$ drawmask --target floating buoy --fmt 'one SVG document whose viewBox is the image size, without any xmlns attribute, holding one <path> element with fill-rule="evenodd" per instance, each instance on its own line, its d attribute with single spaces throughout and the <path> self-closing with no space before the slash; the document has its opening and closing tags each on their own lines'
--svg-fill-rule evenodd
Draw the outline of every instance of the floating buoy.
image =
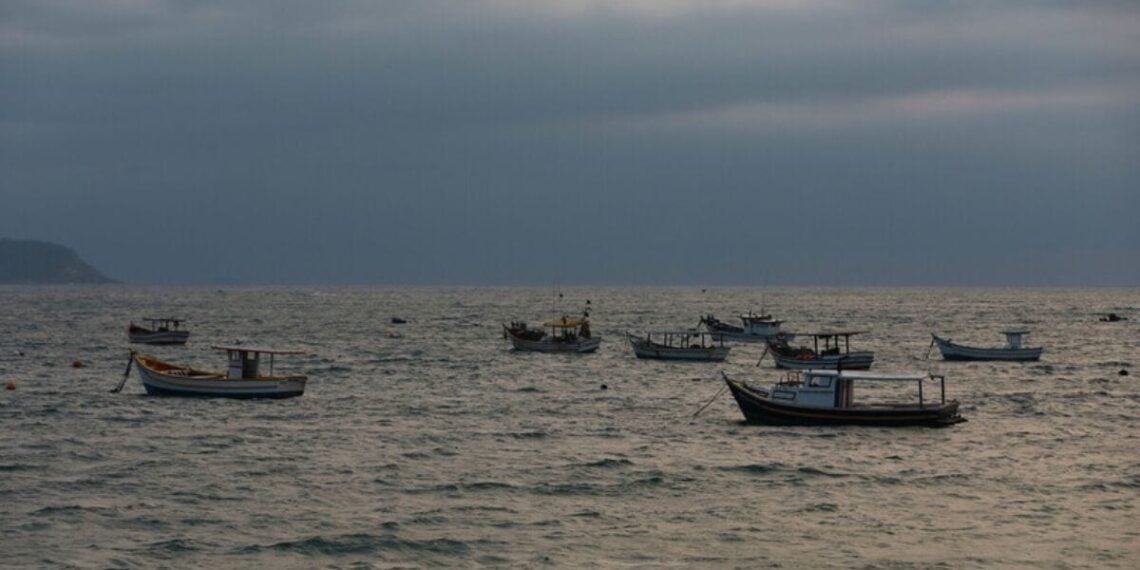
<svg viewBox="0 0 1140 570">
<path fill-rule="evenodd" d="M 1124 369 L 1121 369 L 1118 374 L 1120 376 L 1128 376 L 1129 374 L 1128 370 Z"/>
<path fill-rule="evenodd" d="M 79 360 L 74 360 L 71 365 L 74 368 L 81 368 L 85 365 Z"/>
<path fill-rule="evenodd" d="M 600 389 L 603 390 L 607 390 L 608 388 L 609 387 L 605 384 L 601 384 Z"/>
<path fill-rule="evenodd" d="M 11 391 L 15 390 L 17 386 L 15 381 L 14 381 L 9 380 L 5 385 L 5 390 Z"/>
</svg>

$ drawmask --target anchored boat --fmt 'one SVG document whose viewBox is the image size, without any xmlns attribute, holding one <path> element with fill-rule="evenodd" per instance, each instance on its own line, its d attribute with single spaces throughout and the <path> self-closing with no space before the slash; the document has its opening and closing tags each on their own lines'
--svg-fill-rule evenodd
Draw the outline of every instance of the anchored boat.
<svg viewBox="0 0 1140 570">
<path fill-rule="evenodd" d="M 924 373 L 886 374 L 843 370 L 808 370 L 787 372 L 774 386 L 757 386 L 745 381 L 730 378 L 721 372 L 747 422 L 766 425 L 814 425 L 922 426 L 943 427 L 966 421 L 958 412 L 959 402 L 946 399 L 945 378 Z M 856 403 L 855 386 L 870 382 L 904 384 L 917 383 L 917 402 L 868 404 Z M 937 382 L 938 392 L 934 398 L 929 398 L 923 387 L 928 382 Z"/>
<path fill-rule="evenodd" d="M 1031 348 L 1022 346 L 1024 337 L 1030 333 L 1026 330 L 1002 331 L 1007 339 L 1006 347 L 990 348 L 973 347 L 954 343 L 949 339 L 943 339 L 932 333 L 932 344 L 937 345 L 944 360 L 955 361 L 1035 361 L 1040 359 L 1043 348 L 1039 347 Z"/>
<path fill-rule="evenodd" d="M 697 361 L 724 361 L 731 348 L 724 345 L 724 338 L 699 331 L 687 330 L 689 331 L 657 331 L 649 332 L 643 337 L 626 334 L 636 356 L 643 359 L 680 360 Z"/>
<path fill-rule="evenodd" d="M 128 337 L 130 343 L 158 345 L 183 344 L 187 342 L 190 332 L 180 328 L 185 319 L 171 318 L 144 318 L 143 320 L 148 326 L 137 325 L 133 322 L 129 322 Z"/>
<path fill-rule="evenodd" d="M 834 332 L 799 334 L 813 339 L 813 347 L 802 346 L 796 347 L 790 346 L 788 337 L 780 335 L 767 339 L 767 350 L 773 354 L 777 367 L 787 369 L 838 369 L 842 360 L 842 368 L 848 370 L 866 370 L 870 368 L 874 359 L 874 353 L 870 351 L 861 351 L 851 352 L 850 347 L 850 337 L 862 333 L 855 331 Z"/>
<path fill-rule="evenodd" d="M 543 352 L 557 352 L 586 353 L 596 351 L 600 345 L 601 337 L 594 337 L 591 332 L 588 317 L 574 318 L 564 317 L 543 324 L 549 333 L 542 328 L 529 328 L 525 322 L 515 321 L 509 325 L 503 325 L 504 336 L 508 338 L 516 350 Z"/>
<path fill-rule="evenodd" d="M 307 377 L 302 375 L 276 376 L 273 370 L 275 356 L 302 354 L 302 352 L 243 346 L 216 346 L 211 348 L 227 352 L 228 365 L 225 373 L 206 371 L 169 363 L 131 351 L 132 359 L 145 389 L 150 395 L 241 398 L 287 398 L 303 395 Z M 260 367 L 268 359 L 269 375 L 261 375 Z"/>
<path fill-rule="evenodd" d="M 702 316 L 699 321 L 709 333 L 714 335 L 714 339 L 741 342 L 762 342 L 771 336 L 781 334 L 780 328 L 783 321 L 774 320 L 770 314 L 755 314 L 751 312 L 739 315 L 742 326 L 737 326 L 721 321 L 711 314 Z"/>
</svg>

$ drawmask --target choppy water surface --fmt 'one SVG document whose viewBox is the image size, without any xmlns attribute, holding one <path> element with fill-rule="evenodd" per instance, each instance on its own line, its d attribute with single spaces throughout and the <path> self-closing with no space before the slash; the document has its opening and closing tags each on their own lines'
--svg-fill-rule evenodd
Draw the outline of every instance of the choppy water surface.
<svg viewBox="0 0 1140 570">
<path fill-rule="evenodd" d="M 17 390 L 0 392 L 0 546 L 5 566 L 144 567 L 640 566 L 653 567 L 1134 567 L 1140 555 L 1140 376 L 1140 290 L 1092 290 L 568 289 L 560 306 L 567 313 L 592 300 L 595 332 L 607 338 L 597 355 L 514 354 L 500 335 L 499 323 L 515 318 L 538 322 L 555 310 L 551 292 L 537 289 L 173 289 L 0 287 L 0 382 L 16 381 Z M 777 428 L 746 425 L 726 392 L 694 419 L 693 413 L 721 389 L 720 369 L 768 382 L 777 377 L 769 362 L 755 368 L 760 346 L 739 345 L 725 364 L 638 362 L 622 338 L 623 331 L 693 326 L 704 311 L 726 318 L 763 304 L 792 330 L 848 328 L 870 331 L 854 345 L 877 351 L 876 370 L 925 369 L 944 374 L 970 422 L 946 429 Z M 121 394 L 110 394 L 127 365 L 126 323 L 131 317 L 186 316 L 193 334 L 189 346 L 143 350 L 160 358 L 217 370 L 224 364 L 209 344 L 239 340 L 310 351 L 312 356 L 280 361 L 278 368 L 310 375 L 305 396 L 281 402 L 148 398 L 134 374 Z M 1040 364 L 923 362 L 933 330 L 970 344 L 1000 345 L 999 330 L 1011 324 L 1031 328 L 1030 344 L 1047 347 Z M 1095 312 L 1129 314 L 1129 322 L 1100 323 Z M 388 324 L 392 315 L 409 319 L 406 325 Z"/>
</svg>

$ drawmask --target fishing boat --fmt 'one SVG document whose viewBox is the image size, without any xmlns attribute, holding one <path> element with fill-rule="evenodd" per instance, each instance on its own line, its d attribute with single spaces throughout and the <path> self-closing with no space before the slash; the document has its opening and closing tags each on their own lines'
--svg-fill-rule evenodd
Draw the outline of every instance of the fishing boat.
<svg viewBox="0 0 1140 570">
<path fill-rule="evenodd" d="M 800 337 L 812 337 L 814 347 L 802 346 L 794 347 L 789 344 L 789 338 L 782 335 L 771 337 L 767 340 L 767 351 L 773 354 L 777 368 L 790 369 L 827 369 L 834 370 L 840 367 L 847 370 L 866 370 L 870 368 L 874 359 L 874 353 L 870 351 L 850 351 L 850 337 L 863 333 L 856 331 L 844 331 L 842 332 L 800 333 Z"/>
<path fill-rule="evenodd" d="M 814 425 L 918 426 L 943 427 L 966 421 L 958 412 L 959 404 L 956 400 L 946 400 L 945 377 L 921 373 L 887 374 L 841 370 L 788 371 L 776 384 L 769 386 L 758 386 L 742 380 L 733 379 L 721 372 L 747 422 L 765 425 Z M 917 384 L 917 401 L 872 403 L 856 403 L 854 395 L 856 386 L 871 383 Z M 936 382 L 939 389 L 935 399 L 930 399 L 924 388 L 928 382 Z"/>
<path fill-rule="evenodd" d="M 141 381 L 148 394 L 170 396 L 244 398 L 287 398 L 303 395 L 307 377 L 302 375 L 276 376 L 273 370 L 275 356 L 303 354 L 299 352 L 246 346 L 215 346 L 211 348 L 227 352 L 228 365 L 225 373 L 199 370 L 186 366 L 172 364 L 131 351 L 132 359 Z M 268 359 L 269 373 L 265 375 L 260 374 L 260 365 Z"/>
<path fill-rule="evenodd" d="M 649 332 L 643 337 L 627 333 L 628 339 L 637 358 L 648 359 L 699 361 L 724 361 L 731 348 L 724 345 L 724 337 L 715 338 L 709 333 L 691 330 L 681 331 L 657 331 Z"/>
<path fill-rule="evenodd" d="M 1030 333 L 1026 330 L 1002 331 L 1007 339 L 1006 347 L 989 348 L 973 347 L 955 343 L 948 339 L 944 339 L 932 333 L 932 344 L 937 346 L 944 360 L 953 361 L 1038 361 L 1044 348 L 1039 347 L 1033 348 L 1023 346 L 1024 337 Z"/>
<path fill-rule="evenodd" d="M 185 319 L 171 318 L 145 318 L 141 319 L 149 326 L 136 325 L 133 321 L 129 323 L 128 332 L 129 343 L 159 345 L 185 344 L 189 338 L 190 332 L 180 328 Z"/>
<path fill-rule="evenodd" d="M 739 315 L 742 326 L 738 326 L 721 321 L 711 314 L 702 316 L 699 322 L 715 339 L 739 342 L 762 342 L 771 336 L 781 334 L 780 328 L 783 321 L 774 320 L 770 314 L 755 314 L 751 312 Z"/>
<path fill-rule="evenodd" d="M 586 353 L 596 351 L 602 339 L 591 334 L 588 316 L 572 318 L 566 316 L 544 323 L 544 328 L 528 327 L 525 322 L 514 321 L 509 325 L 503 325 L 504 336 L 510 340 L 514 349 L 522 351 L 575 353 Z"/>
</svg>

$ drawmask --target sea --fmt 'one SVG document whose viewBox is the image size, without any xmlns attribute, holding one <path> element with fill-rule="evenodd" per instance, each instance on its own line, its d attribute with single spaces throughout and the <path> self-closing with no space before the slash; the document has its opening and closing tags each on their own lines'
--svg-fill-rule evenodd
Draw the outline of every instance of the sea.
<svg viewBox="0 0 1140 570">
<path fill-rule="evenodd" d="M 244 287 L 0 287 L 0 386 L 0 457 L 0 566 L 7 568 L 420 568 L 425 567 L 616 568 L 1138 568 L 1140 559 L 1140 289 L 562 287 L 558 288 Z M 946 428 L 772 427 L 746 425 L 720 374 L 771 384 L 781 376 L 759 345 L 737 344 L 724 363 L 673 363 L 635 359 L 624 333 L 694 327 L 703 313 L 729 320 L 748 310 L 771 312 L 790 331 L 859 330 L 851 348 L 876 351 L 874 370 L 942 373 L 967 422 Z M 276 361 L 276 371 L 308 375 L 305 395 L 284 401 L 147 397 L 134 370 L 115 394 L 128 363 L 127 323 L 150 316 L 186 318 L 191 337 L 186 347 L 135 347 L 166 361 L 222 371 L 225 356 L 210 346 L 238 342 L 304 351 Z M 594 334 L 604 338 L 597 354 L 565 355 L 515 352 L 503 338 L 501 323 L 580 314 L 589 300 Z M 971 345 L 998 346 L 1009 327 L 1031 329 L 1027 345 L 1045 347 L 1040 363 L 953 363 L 929 352 L 932 332 Z M 1130 317 L 1126 322 L 1100 322 L 1108 311 Z"/>
</svg>

